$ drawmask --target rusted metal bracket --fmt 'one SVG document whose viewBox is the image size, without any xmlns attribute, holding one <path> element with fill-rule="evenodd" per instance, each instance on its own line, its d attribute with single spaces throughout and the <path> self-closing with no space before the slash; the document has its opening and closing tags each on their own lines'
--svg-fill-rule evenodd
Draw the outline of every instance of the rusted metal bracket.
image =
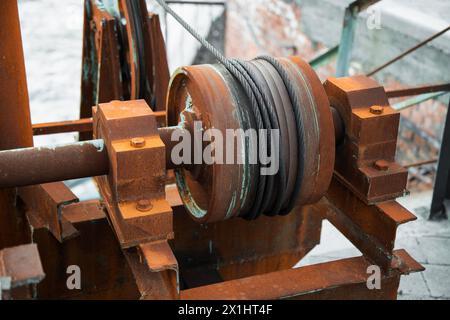
<svg viewBox="0 0 450 320">
<path fill-rule="evenodd" d="M 24 287 L 29 285 L 36 284 L 43 280 L 45 276 L 41 263 L 36 243 L 16 247 L 4 249 L 0 251 L 0 301 L 2 297 L 7 299 L 15 297 L 13 291 L 15 288 Z M 26 297 L 20 296 L 17 298 L 24 298 Z"/>
<path fill-rule="evenodd" d="M 166 170 L 165 147 L 159 135 L 157 125 L 156 116 L 144 100 L 126 102 L 114 101 L 108 104 L 100 104 L 94 111 L 94 136 L 105 140 L 110 160 L 110 175 L 96 178 L 105 202 L 109 217 L 115 230 L 116 235 L 133 272 L 142 298 L 175 298 L 179 295 L 178 265 L 173 253 L 167 243 L 168 239 L 173 239 L 173 216 L 172 209 L 167 201 L 165 192 Z"/>
<path fill-rule="evenodd" d="M 180 289 L 178 264 L 173 252 L 167 241 L 156 241 L 150 243 L 140 244 L 137 248 L 130 250 L 124 252 L 130 266 L 135 277 L 137 285 L 141 294 L 141 299 L 161 300 L 170 299 L 179 299 Z"/>
<path fill-rule="evenodd" d="M 397 203 L 394 198 L 405 194 L 408 171 L 395 162 L 395 157 L 399 120 L 399 114 L 390 107 L 385 91 L 377 82 L 364 76 L 344 78 L 329 78 L 324 85 L 330 100 L 330 104 L 337 109 L 345 125 L 346 136 L 337 148 L 337 152 L 334 177 L 325 197 L 316 205 L 316 209 L 335 226 L 361 251 L 368 260 L 375 263 L 388 273 L 402 265 L 393 252 L 398 226 L 416 219 L 414 215 Z"/>
<path fill-rule="evenodd" d="M 415 272 L 422 271 L 423 267 L 415 261 L 403 250 L 394 252 L 402 267 L 391 273 L 383 273 L 381 279 L 381 290 L 369 290 L 367 286 L 367 271 L 371 263 L 363 257 L 351 258 L 276 272 L 234 280 L 182 291 L 181 300 L 216 300 L 221 299 L 258 300 L 289 299 L 396 299 L 400 275 Z"/>
<path fill-rule="evenodd" d="M 114 101 L 108 104 L 100 104 L 98 108 L 94 108 L 94 136 L 105 140 L 110 160 L 110 170 L 109 175 L 96 178 L 98 184 L 105 201 L 108 213 L 121 246 L 127 248 L 135 246 L 141 243 L 173 238 L 172 215 L 172 210 L 165 198 L 166 165 L 165 154 L 165 147 L 158 133 L 156 118 L 149 106 L 143 100 L 126 102 Z"/>
<path fill-rule="evenodd" d="M 395 162 L 395 156 L 400 115 L 390 107 L 385 91 L 377 82 L 364 76 L 357 76 L 344 78 L 329 78 L 324 84 L 331 105 L 337 109 L 345 125 L 346 136 L 344 140 L 337 148 L 336 153 L 335 176 L 349 188 L 362 200 L 368 204 L 394 199 L 405 194 L 408 171 Z"/>
<path fill-rule="evenodd" d="M 326 197 L 321 200 L 317 205 L 317 210 L 321 211 L 328 220 L 348 239 L 364 254 L 366 258 L 379 266 L 386 272 L 399 266 L 396 260 L 393 251 L 395 243 L 397 228 L 402 224 L 416 220 L 416 217 L 397 202 L 393 200 L 372 205 L 368 205 L 355 196 L 352 191 L 345 186 L 339 179 L 334 178 L 328 191 Z"/>
<path fill-rule="evenodd" d="M 78 231 L 67 221 L 63 215 L 63 210 L 69 205 L 80 201 L 63 182 L 57 182 L 19 188 L 19 196 L 25 203 L 27 212 L 27 216 L 32 226 L 45 226 L 54 236 L 58 241 L 62 242 L 78 235 Z"/>
</svg>

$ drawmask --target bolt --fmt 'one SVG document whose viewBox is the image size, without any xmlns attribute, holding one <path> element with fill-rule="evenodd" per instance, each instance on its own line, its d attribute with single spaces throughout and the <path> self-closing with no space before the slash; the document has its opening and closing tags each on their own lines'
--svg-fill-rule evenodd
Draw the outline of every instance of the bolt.
<svg viewBox="0 0 450 320">
<path fill-rule="evenodd" d="M 374 114 L 375 115 L 379 115 L 383 113 L 384 109 L 384 107 L 383 106 L 375 105 L 376 106 L 371 106 L 370 109 L 370 113 Z"/>
<path fill-rule="evenodd" d="M 153 206 L 149 200 L 139 200 L 137 203 L 136 208 L 137 210 L 142 212 L 146 212 L 150 211 L 153 207 Z"/>
<path fill-rule="evenodd" d="M 131 139 L 130 144 L 132 147 L 137 148 L 142 148 L 144 147 L 146 143 L 144 138 L 140 137 L 136 138 Z"/>
<path fill-rule="evenodd" d="M 387 161 L 383 160 L 377 160 L 376 162 L 375 160 L 374 166 L 377 170 L 382 171 L 387 171 L 389 168 L 389 163 Z"/>
</svg>

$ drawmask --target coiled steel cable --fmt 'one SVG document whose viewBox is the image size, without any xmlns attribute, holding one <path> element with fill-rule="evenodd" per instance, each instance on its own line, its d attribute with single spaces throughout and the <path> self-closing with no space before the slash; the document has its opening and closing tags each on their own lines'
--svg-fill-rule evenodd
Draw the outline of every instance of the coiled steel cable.
<svg viewBox="0 0 450 320">
<path fill-rule="evenodd" d="M 212 45 L 204 38 L 197 33 L 192 27 L 170 8 L 164 0 L 156 0 L 170 15 L 198 41 L 237 79 L 244 90 L 250 102 L 251 113 L 255 120 L 258 132 L 262 129 L 266 129 L 270 133 L 270 129 L 279 129 L 279 119 L 275 108 L 273 104 L 273 100 L 268 97 L 266 92 L 257 84 L 255 72 L 248 62 L 232 59 L 228 59 L 224 56 Z M 279 161 L 279 173 L 275 176 L 258 175 L 256 198 L 251 208 L 244 218 L 253 219 L 257 217 L 262 213 L 273 213 L 285 214 L 289 213 L 295 204 L 295 200 L 301 188 L 304 168 L 304 161 L 298 161 L 297 177 L 294 190 L 286 207 L 282 208 L 283 202 L 283 196 L 282 191 L 278 193 L 272 207 L 269 206 L 274 190 L 278 188 L 286 188 L 287 172 L 283 161 Z M 271 57 L 263 56 L 258 58 L 264 60 L 273 65 L 280 75 L 287 89 L 291 102 L 294 107 L 294 111 L 298 137 L 298 154 L 304 159 L 304 130 L 301 117 L 300 106 L 296 90 L 292 84 L 287 73 L 278 61 Z M 268 133 L 267 138 L 268 154 L 270 154 L 271 137 Z M 281 159 L 281 148 L 278 148 L 278 159 Z"/>
</svg>

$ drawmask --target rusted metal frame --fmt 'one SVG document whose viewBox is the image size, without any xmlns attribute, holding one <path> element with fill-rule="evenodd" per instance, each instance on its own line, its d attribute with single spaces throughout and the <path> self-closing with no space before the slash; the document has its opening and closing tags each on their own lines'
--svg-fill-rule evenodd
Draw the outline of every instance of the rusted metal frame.
<svg viewBox="0 0 450 320">
<path fill-rule="evenodd" d="M 84 13 L 83 36 L 82 67 L 81 88 L 80 111 L 80 118 L 90 118 L 92 113 L 91 109 L 96 99 L 94 93 L 97 87 L 94 80 L 98 78 L 97 74 L 96 61 L 95 38 L 93 32 L 91 32 L 92 10 L 92 5 L 90 0 L 84 0 Z"/>
<path fill-rule="evenodd" d="M 92 0 L 85 0 L 84 5 L 84 20 L 83 43 L 82 73 L 80 115 L 81 119 L 93 117 L 91 108 L 99 103 L 114 100 L 122 99 L 123 95 L 120 62 L 115 18 L 109 13 L 107 9 L 101 6 L 99 7 L 97 2 Z M 80 133 L 80 140 L 86 140 L 90 139 L 92 135 L 88 132 Z"/>
<path fill-rule="evenodd" d="M 320 242 L 320 236 L 322 216 L 314 211 L 312 207 L 296 208 L 290 215 L 272 217 L 262 216 L 258 219 L 250 222 L 243 219 L 231 219 L 203 225 L 197 223 L 190 218 L 185 208 L 181 205 L 181 201 L 176 188 L 173 192 L 167 191 L 168 198 L 174 211 L 174 231 L 176 236 L 170 243 L 176 255 L 179 264 L 183 289 L 220 281 L 224 281 L 291 268 Z M 242 246 L 243 241 L 246 245 Z"/>
<path fill-rule="evenodd" d="M 402 249 L 394 253 L 402 267 L 388 273 L 382 272 L 381 290 L 369 290 L 367 286 L 368 275 L 367 271 L 371 263 L 363 257 L 351 258 L 298 268 L 244 278 L 182 291 L 180 296 L 182 300 L 192 300 L 203 299 L 216 300 L 227 299 L 262 300 L 285 299 L 396 299 L 400 275 L 420 271 L 424 268 L 415 261 Z"/>
<path fill-rule="evenodd" d="M 123 49 L 126 54 L 129 72 L 129 84 L 131 89 L 130 100 L 143 99 L 156 111 L 160 111 L 165 110 L 165 106 L 167 90 L 170 77 L 164 40 L 162 34 L 158 15 L 148 12 L 145 0 L 134 1 L 124 0 L 120 0 L 119 3 L 121 14 L 127 21 L 124 34 L 126 43 L 122 43 Z"/>
<path fill-rule="evenodd" d="M 141 0 L 134 2 L 127 0 L 123 0 L 119 2 L 121 13 L 130 22 L 126 27 L 128 44 L 125 48 L 128 53 L 128 61 L 130 72 L 130 87 L 135 88 L 132 89 L 131 100 L 138 99 L 145 99 L 148 104 L 156 111 L 161 111 L 165 110 L 165 104 L 168 85 L 170 76 L 164 40 L 161 32 L 161 28 L 158 15 L 148 12 L 145 0 Z"/>
<path fill-rule="evenodd" d="M 393 199 L 404 194 L 407 181 L 408 171 L 395 162 L 395 156 L 400 115 L 391 108 L 382 86 L 372 79 L 362 76 L 356 76 L 348 78 L 329 78 L 324 84 L 331 104 L 339 113 L 344 123 L 346 136 L 343 142 L 337 147 L 335 167 L 335 175 L 363 201 L 370 204 Z M 384 168 L 380 168 L 375 164 L 379 161 L 387 162 Z"/>
<path fill-rule="evenodd" d="M 178 274 L 176 261 L 166 241 L 174 238 L 172 221 L 173 217 L 172 209 L 166 200 L 165 191 L 166 164 L 165 155 L 165 148 L 159 136 L 155 116 L 144 100 L 123 102 L 117 101 L 106 104 L 100 104 L 94 111 L 94 137 L 105 139 L 110 160 L 110 170 L 108 176 L 96 178 L 100 191 L 103 196 L 108 214 L 118 240 L 127 257 L 136 279 L 136 283 L 140 290 L 142 297 L 156 297 L 155 288 L 169 292 L 176 297 L 178 293 Z M 151 254 L 159 255 L 160 266 L 154 266 L 151 261 L 154 257 L 143 259 L 139 259 L 136 255 L 137 250 L 141 250 L 144 258 Z M 143 141 L 138 145 L 132 142 L 137 138 Z"/>
<path fill-rule="evenodd" d="M 357 76 L 349 78 L 329 78 L 324 85 L 332 106 L 336 108 L 345 124 L 346 135 L 344 141 L 338 146 L 334 177 L 326 195 L 317 205 L 326 218 L 342 232 L 368 259 L 379 266 L 387 273 L 400 266 L 393 253 L 397 227 L 401 224 L 417 219 L 410 212 L 399 205 L 394 199 L 406 191 L 407 171 L 395 162 L 395 155 L 399 121 L 399 115 L 390 107 L 383 88 L 373 80 L 364 76 Z"/>
<path fill-rule="evenodd" d="M 14 291 L 16 288 L 39 284 L 45 277 L 45 274 L 42 267 L 37 246 L 36 244 L 28 244 L 0 250 L 0 300 L 5 299 L 12 299 L 16 298 L 20 299 L 27 298 L 33 298 L 32 293 L 28 296 L 24 297 L 21 291 L 17 297 Z"/>
<path fill-rule="evenodd" d="M 146 63 L 145 66 L 145 77 L 146 85 L 144 93 L 144 97 L 147 102 L 151 106 L 152 110 L 165 110 L 165 92 L 161 98 L 161 92 L 156 92 L 155 88 L 158 84 L 158 78 L 155 74 L 159 69 L 155 63 L 154 59 L 159 57 L 160 52 L 153 50 L 158 48 L 153 41 L 153 30 L 151 21 L 153 14 L 148 12 L 145 0 L 139 0 L 140 4 L 140 24 L 144 38 L 148 40 L 144 42 L 144 54 Z M 166 57 L 165 47 L 160 28 L 159 21 L 156 27 L 160 30 L 163 47 L 163 56 Z M 165 81 L 169 75 L 167 60 L 166 61 L 166 73 L 168 74 L 163 76 Z"/>
<path fill-rule="evenodd" d="M 23 52 L 17 1 L 1 1 L 0 6 L 0 38 L 1 42 L 0 51 L 0 71 L 0 137 L 0 150 L 24 147 L 29 147 L 33 145 L 29 105 L 29 101 Z"/>
<path fill-rule="evenodd" d="M 165 199 L 164 185 L 166 172 L 165 167 L 165 154 L 164 145 L 159 136 L 154 115 L 144 100 L 124 102 L 117 101 L 107 104 L 101 104 L 95 109 L 94 122 L 94 136 L 105 140 L 106 147 L 110 163 L 108 176 L 98 177 L 97 181 L 101 191 L 104 196 L 108 211 L 121 244 L 125 248 L 138 245 L 140 243 L 170 238 L 173 236 L 172 229 L 171 210 Z M 139 201 L 147 201 L 153 204 L 146 210 L 139 209 Z M 135 146 L 131 143 L 133 138 L 140 138 L 145 142 L 140 146 Z"/>
<path fill-rule="evenodd" d="M 78 120 L 73 120 L 56 122 L 33 124 L 32 129 L 33 127 L 33 136 L 55 134 L 75 132 L 83 133 L 86 132 L 92 132 L 92 122 L 93 122 L 92 118 L 86 118 Z"/>
<path fill-rule="evenodd" d="M 378 67 L 367 73 L 365 74 L 368 76 L 372 76 L 383 69 L 406 56 L 411 53 L 428 43 L 438 37 L 450 30 L 450 26 L 449 26 L 437 33 L 427 38 L 416 45 L 405 51 L 399 55 L 395 57 Z"/>
<path fill-rule="evenodd" d="M 131 268 L 141 295 L 140 299 L 149 300 L 156 300 L 179 299 L 180 289 L 178 263 L 167 241 L 157 241 L 153 242 L 141 244 L 136 248 L 125 250 L 124 253 Z"/>
<path fill-rule="evenodd" d="M 144 31 L 145 38 L 150 40 L 146 42 L 146 60 L 152 61 L 146 65 L 147 69 L 147 77 L 149 80 L 151 87 L 152 99 L 146 101 L 152 106 L 153 111 L 166 111 L 166 100 L 170 77 L 169 69 L 165 44 L 161 29 L 159 16 L 150 12 L 149 14 L 145 16 Z"/>
<path fill-rule="evenodd" d="M 19 196 L 25 204 L 27 216 L 29 220 L 37 221 L 41 224 L 45 225 L 58 241 L 61 242 L 72 238 L 78 235 L 78 231 L 66 220 L 62 214 L 65 207 L 71 204 L 79 202 L 79 200 L 64 183 L 60 182 L 51 183 L 38 185 L 20 188 L 19 192 Z"/>
<path fill-rule="evenodd" d="M 20 26 L 17 1 L 0 1 L 0 91 L 0 150 L 29 147 L 33 146 L 33 138 L 32 134 L 28 92 Z M 29 229 L 23 216 L 14 205 L 16 194 L 16 189 L 0 189 L 0 234 L 0 249 L 25 243 L 29 240 Z"/>
<path fill-rule="evenodd" d="M 337 179 L 334 179 L 331 185 L 326 197 L 319 202 L 319 209 L 330 222 L 337 228 L 370 260 L 374 262 L 386 271 L 397 266 L 398 262 L 394 260 L 393 252 L 397 229 L 399 225 L 415 220 L 417 218 L 394 200 L 373 205 L 368 205 L 359 199 Z"/>
<path fill-rule="evenodd" d="M 446 219 L 448 218 L 448 212 L 444 204 L 450 199 L 450 112 L 448 108 L 443 132 L 442 143 L 440 149 L 439 160 L 436 175 L 432 200 L 429 217 L 431 220 Z"/>
<path fill-rule="evenodd" d="M 101 43 L 100 47 L 98 48 L 99 62 L 99 71 L 97 98 L 96 104 L 109 101 L 122 99 L 123 96 L 121 70 L 119 60 L 119 50 L 117 46 L 117 39 L 116 20 L 110 16 L 106 18 L 102 18 L 101 23 L 100 39 Z"/>
<path fill-rule="evenodd" d="M 142 0 L 137 1 L 121 0 L 114 3 L 100 3 L 90 0 L 85 2 L 85 30 L 84 35 L 82 108 L 81 119 L 91 115 L 91 106 L 117 99 L 122 100 L 144 99 L 156 110 L 165 110 L 165 96 L 169 79 L 169 73 L 164 43 L 157 15 L 149 14 L 147 10 L 146 2 Z M 126 25 L 120 22 L 122 18 L 126 20 Z M 86 134 L 81 134 L 84 140 Z"/>
<path fill-rule="evenodd" d="M 41 252 L 41 260 L 47 277 L 36 287 L 36 298 L 41 299 L 130 299 L 139 299 L 139 293 L 133 276 L 121 249 L 107 220 L 102 203 L 97 200 L 88 201 L 73 203 L 63 207 L 62 216 L 70 224 L 83 235 L 61 243 L 49 232 L 43 222 L 29 218 L 30 224 L 33 231 L 32 236 L 33 241 L 41 248 L 46 247 Z M 72 290 L 67 287 L 67 268 L 74 265 L 79 267 L 82 274 L 80 290 Z"/>
<path fill-rule="evenodd" d="M 412 88 L 392 89 L 388 89 L 386 90 L 386 94 L 388 98 L 395 98 L 409 96 L 419 95 L 428 93 L 432 93 L 450 91 L 450 83 L 446 83 L 444 84 L 426 85 L 411 87 Z"/>
<path fill-rule="evenodd" d="M 339 77 L 347 76 L 350 64 L 352 50 L 357 21 L 358 15 L 359 13 L 380 0 L 356 0 L 349 4 L 347 8 L 345 9 L 343 25 L 340 42 L 338 49 L 338 56 L 336 68 L 336 76 Z"/>
</svg>

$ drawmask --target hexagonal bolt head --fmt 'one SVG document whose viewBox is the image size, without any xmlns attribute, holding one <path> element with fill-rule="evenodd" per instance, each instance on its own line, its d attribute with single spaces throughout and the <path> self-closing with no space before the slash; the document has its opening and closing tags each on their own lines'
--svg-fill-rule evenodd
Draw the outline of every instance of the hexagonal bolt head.
<svg viewBox="0 0 450 320">
<path fill-rule="evenodd" d="M 383 113 L 384 109 L 384 107 L 382 106 L 374 105 L 376 106 L 371 106 L 369 110 L 371 111 L 369 112 L 375 115 L 379 115 Z"/>
<path fill-rule="evenodd" d="M 144 147 L 146 143 L 144 138 L 140 137 L 138 137 L 130 140 L 130 145 L 135 148 L 142 148 Z"/>
<path fill-rule="evenodd" d="M 378 160 L 374 162 L 374 168 L 380 171 L 385 171 L 389 170 L 389 162 L 388 162 L 384 160 Z"/>
<path fill-rule="evenodd" d="M 151 210 L 153 207 L 153 206 L 150 200 L 139 200 L 136 205 L 136 209 L 139 211 L 143 212 L 147 212 Z"/>
</svg>

